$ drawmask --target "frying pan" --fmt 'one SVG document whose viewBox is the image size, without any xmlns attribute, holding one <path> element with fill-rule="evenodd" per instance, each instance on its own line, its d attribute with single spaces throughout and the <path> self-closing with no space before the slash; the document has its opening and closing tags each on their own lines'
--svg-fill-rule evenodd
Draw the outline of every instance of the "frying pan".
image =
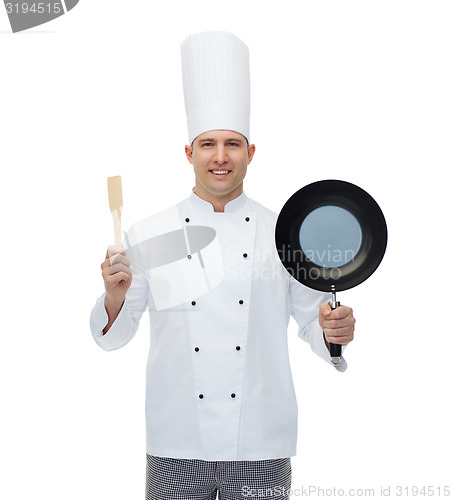
<svg viewBox="0 0 452 500">
<path fill-rule="evenodd" d="M 284 205 L 277 219 L 275 237 L 278 254 L 284 266 L 291 275 L 301 283 L 314 290 L 332 292 L 331 309 L 341 306 L 336 299 L 336 292 L 346 290 L 356 286 L 366 280 L 376 270 L 383 258 L 387 244 L 387 225 L 383 214 L 377 203 L 366 191 L 351 183 L 339 180 L 322 180 L 305 186 L 292 195 Z M 338 365 L 342 362 L 341 345 L 330 343 L 330 353 L 334 364 Z"/>
</svg>

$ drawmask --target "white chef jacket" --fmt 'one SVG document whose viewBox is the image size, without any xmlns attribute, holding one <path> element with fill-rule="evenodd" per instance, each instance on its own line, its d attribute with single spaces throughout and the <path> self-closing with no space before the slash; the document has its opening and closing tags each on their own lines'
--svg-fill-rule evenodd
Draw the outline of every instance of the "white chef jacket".
<svg viewBox="0 0 452 500">
<path fill-rule="evenodd" d="M 104 305 L 104 294 L 98 298 L 90 319 L 92 334 L 97 344 L 106 351 L 120 348 L 128 343 L 136 333 L 142 313 L 149 307 L 150 347 L 147 365 L 146 416 L 147 454 L 159 456 L 209 460 L 260 460 L 287 457 L 296 455 L 297 425 L 297 404 L 288 356 L 287 327 L 291 314 L 299 325 L 299 337 L 308 342 L 313 351 L 333 367 L 318 320 L 318 306 L 331 298 L 329 294 L 312 290 L 299 283 L 284 268 L 278 256 L 274 238 L 277 215 L 243 193 L 225 205 L 224 212 L 215 212 L 212 205 L 196 195 L 193 188 L 191 195 L 179 204 L 130 226 L 126 246 L 139 251 L 132 260 L 133 280 L 120 313 L 107 333 L 101 333 L 109 320 Z M 177 262 L 162 263 L 150 270 L 144 243 L 159 234 L 175 234 L 194 226 L 212 228 L 213 242 L 207 238 L 205 248 L 191 254 L 187 244 L 186 256 Z M 344 371 L 347 365 L 344 358 L 337 370 Z"/>
</svg>

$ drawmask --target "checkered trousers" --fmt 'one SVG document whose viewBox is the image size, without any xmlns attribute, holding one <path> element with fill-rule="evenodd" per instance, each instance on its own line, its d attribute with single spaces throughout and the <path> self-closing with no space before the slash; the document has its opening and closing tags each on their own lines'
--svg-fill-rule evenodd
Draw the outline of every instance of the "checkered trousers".
<svg viewBox="0 0 452 500">
<path fill-rule="evenodd" d="M 208 461 L 193 459 L 180 459 L 147 455 L 146 486 L 146 500 L 216 500 L 218 492 L 218 500 L 268 500 L 289 498 L 289 492 L 291 485 L 291 468 L 290 457 L 286 458 L 251 461 Z"/>
</svg>

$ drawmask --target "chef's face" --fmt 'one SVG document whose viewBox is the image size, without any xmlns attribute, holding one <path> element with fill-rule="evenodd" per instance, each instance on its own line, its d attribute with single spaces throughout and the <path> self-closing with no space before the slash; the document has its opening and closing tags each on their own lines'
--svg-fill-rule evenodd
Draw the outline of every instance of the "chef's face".
<svg viewBox="0 0 452 500">
<path fill-rule="evenodd" d="M 223 211 L 225 204 L 240 195 L 243 190 L 243 181 L 247 171 L 247 167 L 253 157 L 255 150 L 255 145 L 248 145 L 246 138 L 239 133 L 226 130 L 214 130 L 199 135 L 193 142 L 192 146 L 185 146 L 186 155 L 189 161 L 193 166 L 196 179 L 195 190 L 199 197 L 213 204 L 215 211 Z"/>
</svg>

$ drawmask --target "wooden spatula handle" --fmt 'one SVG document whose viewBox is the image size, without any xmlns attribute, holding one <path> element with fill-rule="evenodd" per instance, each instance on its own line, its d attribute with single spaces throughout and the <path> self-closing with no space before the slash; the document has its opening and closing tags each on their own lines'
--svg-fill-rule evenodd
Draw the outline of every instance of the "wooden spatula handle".
<svg viewBox="0 0 452 500">
<path fill-rule="evenodd" d="M 115 239 L 115 245 L 119 247 L 122 243 L 121 232 L 121 212 L 118 210 L 113 210 L 112 213 L 114 223 Z"/>
</svg>

